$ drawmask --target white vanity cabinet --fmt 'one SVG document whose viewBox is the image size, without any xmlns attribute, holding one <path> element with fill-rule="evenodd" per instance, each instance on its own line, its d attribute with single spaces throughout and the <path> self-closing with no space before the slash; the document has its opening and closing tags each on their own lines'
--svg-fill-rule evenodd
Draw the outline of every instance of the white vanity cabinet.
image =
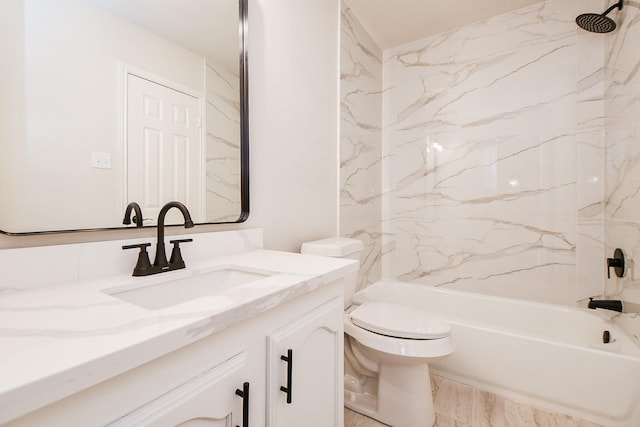
<svg viewBox="0 0 640 427">
<path fill-rule="evenodd" d="M 143 427 L 179 426 L 227 427 L 231 425 L 243 427 L 250 426 L 249 414 L 256 411 L 251 411 L 251 393 L 250 354 L 242 352 L 219 364 L 196 377 L 114 422 L 109 424 L 109 427 L 127 427 L 138 426 Z M 253 385 L 254 389 L 262 381 L 255 381 Z"/>
<path fill-rule="evenodd" d="M 193 326 L 192 333 L 202 334 L 202 330 L 212 330 L 200 340 L 181 347 L 177 336 L 175 350 L 53 403 L 7 423 L 2 427 L 137 426 L 170 426 L 281 427 L 296 426 L 341 427 L 343 423 L 342 361 L 343 347 L 343 284 L 341 279 L 273 306 L 269 300 L 262 303 L 273 307 L 226 327 L 208 329 L 206 321 Z M 126 350 L 102 362 L 115 364 L 138 357 L 138 353 L 155 351 L 151 341 Z M 287 386 L 287 363 L 279 357 L 290 349 L 293 355 L 291 384 L 292 402 L 286 403 L 286 394 L 280 389 Z M 249 398 L 247 403 L 244 383 L 248 383 Z"/>
<path fill-rule="evenodd" d="M 338 427 L 343 425 L 343 406 L 340 397 L 343 393 L 343 365 L 341 361 L 343 356 L 343 299 L 336 298 L 271 333 L 268 338 L 267 352 L 268 356 L 267 394 L 268 402 L 267 427 Z"/>
</svg>

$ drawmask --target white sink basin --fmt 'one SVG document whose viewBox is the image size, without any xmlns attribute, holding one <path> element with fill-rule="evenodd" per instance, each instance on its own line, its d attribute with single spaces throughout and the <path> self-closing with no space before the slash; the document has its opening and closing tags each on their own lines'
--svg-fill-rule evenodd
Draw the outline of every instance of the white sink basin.
<svg viewBox="0 0 640 427">
<path fill-rule="evenodd" d="M 250 271 L 237 267 L 226 267 L 200 274 L 166 280 L 162 280 L 161 274 L 156 280 L 140 282 L 103 290 L 101 291 L 114 297 L 146 309 L 161 309 L 203 297 L 224 295 L 227 290 L 249 284 L 273 275 L 275 273 Z"/>
</svg>

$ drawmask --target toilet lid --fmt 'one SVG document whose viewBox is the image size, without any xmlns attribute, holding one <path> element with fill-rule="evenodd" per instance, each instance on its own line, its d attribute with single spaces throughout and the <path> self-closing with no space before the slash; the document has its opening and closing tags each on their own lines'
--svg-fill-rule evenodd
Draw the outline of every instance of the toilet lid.
<svg viewBox="0 0 640 427">
<path fill-rule="evenodd" d="M 353 309 L 348 315 L 355 325 L 376 333 L 400 338 L 423 339 L 436 339 L 445 337 L 450 335 L 451 330 L 450 326 L 443 317 L 425 312 L 415 308 L 380 302 L 367 302 Z"/>
</svg>

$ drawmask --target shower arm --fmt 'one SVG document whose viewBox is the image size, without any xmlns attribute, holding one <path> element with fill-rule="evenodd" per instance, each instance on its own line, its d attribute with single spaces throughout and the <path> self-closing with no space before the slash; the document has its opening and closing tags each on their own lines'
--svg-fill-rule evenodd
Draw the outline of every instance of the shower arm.
<svg viewBox="0 0 640 427">
<path fill-rule="evenodd" d="M 617 7 L 619 11 L 620 10 L 623 8 L 623 0 L 620 0 L 619 2 L 611 6 L 602 13 L 602 16 L 606 16 L 608 14 Z"/>
</svg>

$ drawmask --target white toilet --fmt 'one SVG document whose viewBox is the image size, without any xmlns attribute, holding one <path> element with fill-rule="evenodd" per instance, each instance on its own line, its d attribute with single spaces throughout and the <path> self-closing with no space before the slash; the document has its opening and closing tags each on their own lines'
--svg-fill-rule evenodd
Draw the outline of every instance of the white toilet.
<svg viewBox="0 0 640 427">
<path fill-rule="evenodd" d="M 355 411 L 395 427 L 424 427 L 433 425 L 435 418 L 429 374 L 428 363 L 453 353 L 453 347 L 450 336 L 450 327 L 444 318 L 414 308 L 377 301 L 368 301 L 358 305 L 351 305 L 358 279 L 354 276 L 352 281 L 345 290 L 345 406 Z M 360 260 L 363 245 L 361 241 L 347 238 L 331 238 L 302 244 L 301 253 Z"/>
</svg>

